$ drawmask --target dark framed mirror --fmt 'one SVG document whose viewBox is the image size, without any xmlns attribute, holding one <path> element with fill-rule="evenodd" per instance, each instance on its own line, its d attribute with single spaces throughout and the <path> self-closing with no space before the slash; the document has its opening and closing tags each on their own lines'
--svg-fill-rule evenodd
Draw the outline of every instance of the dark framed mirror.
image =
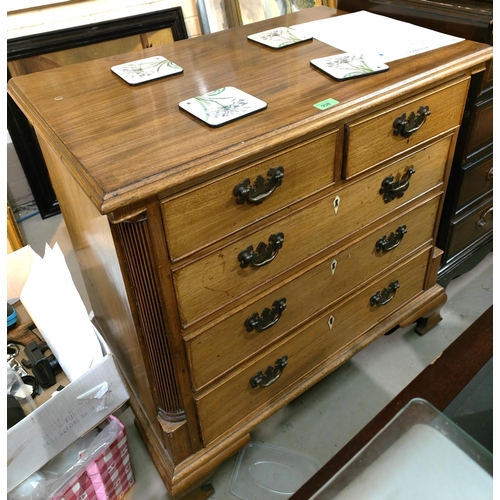
<svg viewBox="0 0 500 500">
<path fill-rule="evenodd" d="M 11 39 L 7 41 L 7 81 L 12 77 L 45 70 L 65 65 L 169 43 L 188 38 L 184 17 L 180 6 L 169 9 L 87 25 Z M 58 214 L 60 210 L 34 130 L 28 121 L 11 98 L 7 95 L 7 127 L 24 172 L 42 219 Z"/>
</svg>

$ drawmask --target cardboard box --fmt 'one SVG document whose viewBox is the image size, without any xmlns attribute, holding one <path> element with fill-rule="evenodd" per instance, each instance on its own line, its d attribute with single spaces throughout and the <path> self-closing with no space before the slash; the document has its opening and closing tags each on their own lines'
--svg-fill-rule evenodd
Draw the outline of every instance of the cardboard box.
<svg viewBox="0 0 500 500">
<path fill-rule="evenodd" d="M 9 492 L 77 439 L 97 426 L 129 399 L 129 395 L 119 373 L 114 356 L 108 353 L 99 363 L 55 395 L 13 427 L 7 431 L 7 486 Z"/>
<path fill-rule="evenodd" d="M 66 352 L 56 356 L 70 383 L 40 405 L 41 398 L 36 400 L 39 406 L 13 427 L 7 430 L 7 491 L 11 491 L 77 439 L 96 427 L 128 400 L 129 396 L 120 374 L 114 357 L 99 332 L 97 323 L 91 320 L 72 281 L 58 246 L 50 251 L 47 267 L 52 288 L 50 294 L 46 291 L 42 280 L 39 294 L 31 294 L 36 306 L 43 300 L 50 305 L 58 304 L 58 313 L 62 310 L 66 313 L 74 310 L 71 332 L 61 318 L 66 318 L 61 314 L 53 315 L 51 309 L 38 320 L 43 321 L 47 335 L 58 328 L 64 333 L 51 345 L 46 335 L 42 334 L 54 353 L 61 343 L 66 345 Z M 33 275 L 34 262 L 39 272 L 44 261 L 27 246 L 7 256 L 8 298 L 11 302 L 22 295 L 26 289 L 26 284 Z M 71 378 L 64 367 L 63 361 L 72 369 L 85 357 L 85 365 Z M 94 347 L 92 353 L 96 355 L 90 362 L 85 355 L 85 347 L 91 343 Z M 78 336 L 76 326 L 82 327 L 85 322 L 85 335 Z M 40 331 L 39 324 L 30 312 L 31 318 Z M 52 316 L 57 316 L 52 323 Z"/>
</svg>

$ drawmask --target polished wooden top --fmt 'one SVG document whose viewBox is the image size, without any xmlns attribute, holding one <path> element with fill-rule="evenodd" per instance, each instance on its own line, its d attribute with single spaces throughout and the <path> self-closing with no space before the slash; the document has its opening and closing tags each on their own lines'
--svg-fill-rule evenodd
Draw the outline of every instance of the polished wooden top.
<svg viewBox="0 0 500 500">
<path fill-rule="evenodd" d="M 436 82 L 478 68 L 492 57 L 492 48 L 475 42 L 466 41 L 406 59 L 392 62 L 388 72 L 339 83 L 309 65 L 311 59 L 342 52 L 315 40 L 277 50 L 249 41 L 247 35 L 277 26 L 287 26 L 340 14 L 334 9 L 315 7 L 279 18 L 132 53 L 119 55 L 14 78 L 9 81 L 8 91 L 41 135 L 56 148 L 85 192 L 102 213 L 109 213 L 121 207 L 144 202 L 159 193 L 168 194 L 236 167 L 251 159 L 266 155 L 281 145 L 295 142 L 346 117 L 374 108 Z M 179 109 L 178 104 L 183 100 L 225 86 L 234 86 L 267 102 L 267 109 L 218 128 L 211 128 Z M 110 66 L 160 54 L 184 68 L 183 73 L 132 87 L 110 71 Z M 338 105 L 322 111 L 312 105 L 329 98 L 339 101 Z"/>
</svg>

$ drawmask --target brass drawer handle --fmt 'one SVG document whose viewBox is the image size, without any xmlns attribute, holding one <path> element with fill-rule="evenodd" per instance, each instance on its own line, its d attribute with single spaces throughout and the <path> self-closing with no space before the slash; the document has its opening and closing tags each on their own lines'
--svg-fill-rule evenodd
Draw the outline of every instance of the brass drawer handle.
<svg viewBox="0 0 500 500">
<path fill-rule="evenodd" d="M 277 381 L 280 377 L 282 373 L 288 362 L 287 356 L 283 356 L 283 357 L 276 360 L 274 367 L 268 366 L 265 372 L 260 371 L 250 379 L 250 384 L 253 389 L 259 386 L 262 388 L 268 387 Z"/>
<path fill-rule="evenodd" d="M 250 332 L 254 330 L 260 332 L 270 328 L 277 323 L 286 307 L 286 299 L 282 298 L 273 302 L 272 309 L 266 308 L 263 310 L 261 315 L 257 312 L 248 317 L 245 322 L 246 331 Z"/>
<path fill-rule="evenodd" d="M 383 289 L 382 291 L 377 291 L 370 299 L 370 304 L 372 307 L 377 306 L 382 306 L 388 304 L 394 297 L 399 286 L 399 282 L 397 280 L 390 283 L 388 287 Z"/>
<path fill-rule="evenodd" d="M 399 226 L 395 232 L 391 232 L 388 237 L 385 235 L 376 242 L 376 251 L 380 253 L 387 252 L 396 248 L 401 242 L 404 236 L 407 232 L 406 225 L 401 225 L 403 226 Z"/>
<path fill-rule="evenodd" d="M 393 125 L 394 129 L 394 135 L 400 135 L 405 138 L 408 138 L 422 127 L 426 120 L 426 117 L 431 114 L 428 106 L 421 106 L 418 110 L 416 114 L 412 111 L 407 119 L 406 113 L 404 113 L 394 121 Z"/>
<path fill-rule="evenodd" d="M 484 227 L 487 223 L 486 217 L 491 214 L 492 216 L 493 212 L 493 207 L 491 207 L 483 213 L 483 214 L 477 223 L 476 226 L 477 229 Z"/>
<path fill-rule="evenodd" d="M 493 178 L 493 167 L 491 167 L 487 173 L 487 180 L 492 180 Z"/>
<path fill-rule="evenodd" d="M 235 186 L 233 192 L 236 198 L 237 204 L 242 204 L 246 201 L 253 204 L 260 204 L 272 194 L 278 186 L 280 186 L 284 177 L 284 170 L 281 166 L 269 169 L 267 181 L 259 174 L 251 187 L 250 183 L 250 179 L 247 178 L 243 181 Z"/>
<path fill-rule="evenodd" d="M 250 265 L 253 267 L 261 267 L 269 263 L 275 259 L 284 242 L 284 237 L 283 233 L 278 233 L 270 236 L 268 246 L 265 242 L 260 242 L 255 252 L 252 245 L 239 253 L 238 258 L 241 267 L 245 268 Z"/>
<path fill-rule="evenodd" d="M 410 183 L 411 176 L 415 173 L 415 170 L 411 164 L 408 168 L 405 174 L 398 180 L 394 180 L 394 176 L 389 176 L 384 179 L 382 183 L 382 187 L 380 188 L 379 192 L 383 197 L 385 204 L 397 198 L 401 198 L 409 187 Z"/>
</svg>

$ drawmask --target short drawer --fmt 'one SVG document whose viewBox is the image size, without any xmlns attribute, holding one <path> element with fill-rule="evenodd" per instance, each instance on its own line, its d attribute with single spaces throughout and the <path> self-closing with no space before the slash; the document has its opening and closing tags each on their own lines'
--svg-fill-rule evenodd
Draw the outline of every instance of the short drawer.
<svg viewBox="0 0 500 500">
<path fill-rule="evenodd" d="M 381 169 L 370 176 L 356 181 L 310 205 L 289 215 L 285 218 L 265 227 L 200 259 L 174 270 L 174 279 L 181 322 L 184 328 L 196 321 L 292 268 L 313 255 L 335 244 L 347 236 L 442 183 L 452 137 L 450 135 L 410 156 Z M 242 267 L 239 258 L 243 253 L 247 256 L 258 249 L 259 243 L 268 248 L 272 261 L 259 267 Z M 273 240 L 279 235 L 283 236 L 281 249 Z M 397 185 L 408 189 L 395 192 L 389 187 Z M 250 245 L 254 250 L 248 252 Z"/>
<path fill-rule="evenodd" d="M 198 389 L 283 336 L 315 314 L 381 271 L 394 265 L 408 254 L 432 239 L 436 216 L 441 196 L 437 195 L 430 200 L 375 230 L 354 244 L 339 250 L 291 281 L 250 303 L 202 331 L 195 332 L 185 337 L 193 387 Z"/>
<path fill-rule="evenodd" d="M 481 87 L 480 91 L 483 92 L 487 89 L 493 88 L 494 68 L 493 63 L 493 59 L 492 59 L 488 61 L 486 65 L 486 69 L 484 73 L 484 76 L 481 83 Z"/>
<path fill-rule="evenodd" d="M 357 340 L 374 325 L 381 321 L 422 291 L 430 252 L 427 250 L 375 282 L 373 282 L 350 299 L 344 302 L 257 359 L 251 364 L 214 387 L 195 396 L 203 440 L 206 445 L 223 433 L 241 421 L 252 417 L 252 413 L 272 403 L 275 398 L 299 385 L 302 378 L 312 372 L 322 363 L 334 359 L 354 346 Z M 267 370 L 270 366 L 268 377 L 261 377 Z"/>
<path fill-rule="evenodd" d="M 448 254 L 448 257 L 453 256 L 493 229 L 493 201 L 489 200 L 478 208 L 451 224 L 451 236 Z"/>
<path fill-rule="evenodd" d="M 477 161 L 468 165 L 464 168 L 462 180 L 460 183 L 457 210 L 460 210 L 481 196 L 484 195 L 493 189 L 493 151 L 488 154 Z"/>
<path fill-rule="evenodd" d="M 493 96 L 492 98 L 476 103 L 473 113 L 473 119 L 470 128 L 468 141 L 468 151 L 474 151 L 483 148 L 493 142 Z"/>
<path fill-rule="evenodd" d="M 344 157 L 344 178 L 350 178 L 418 144 L 454 127 L 460 125 L 470 80 L 466 79 L 453 84 L 449 84 L 431 92 L 407 101 L 399 105 L 351 123 L 346 126 L 346 135 Z M 398 120 L 400 125 L 395 126 Z"/>
<path fill-rule="evenodd" d="M 170 256 L 174 260 L 207 245 L 256 221 L 333 183 L 334 173 L 335 148 L 338 132 L 334 131 L 294 147 L 211 182 L 204 184 L 185 193 L 163 200 L 163 213 Z"/>
</svg>

